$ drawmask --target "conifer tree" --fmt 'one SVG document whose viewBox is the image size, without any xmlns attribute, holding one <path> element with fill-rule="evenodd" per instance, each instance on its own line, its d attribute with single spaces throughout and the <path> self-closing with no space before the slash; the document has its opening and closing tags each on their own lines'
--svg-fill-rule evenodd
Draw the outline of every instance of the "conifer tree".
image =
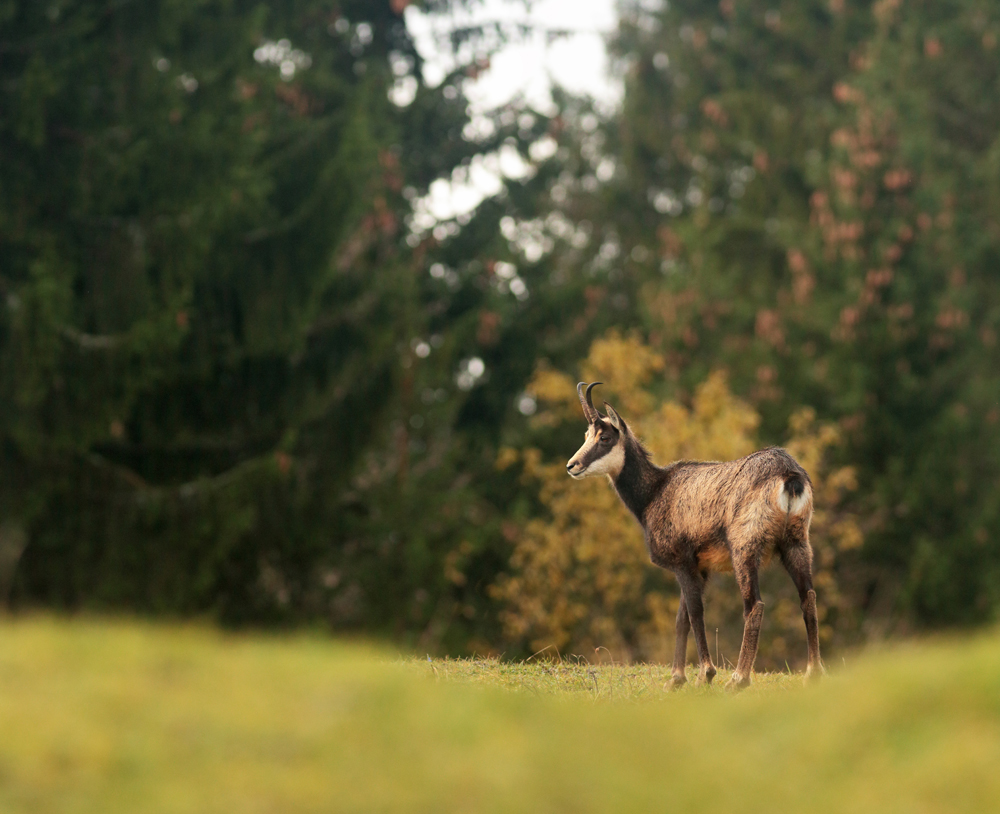
<svg viewBox="0 0 1000 814">
<path fill-rule="evenodd" d="M 632 319 L 664 348 L 674 390 L 689 393 L 717 364 L 727 366 L 733 387 L 762 413 L 764 436 L 777 441 L 788 417 L 802 404 L 814 407 L 822 419 L 838 421 L 847 440 L 842 462 L 857 466 L 860 480 L 856 510 L 864 519 L 865 541 L 855 580 L 859 605 L 884 619 L 902 610 L 904 618 L 931 625 L 988 619 L 997 606 L 998 472 L 997 333 L 995 158 L 1000 106 L 995 105 L 1000 17 L 985 3 L 818 2 L 780 3 L 679 0 L 663 5 L 626 4 L 615 47 L 626 72 L 624 110 L 606 124 L 605 153 L 617 169 L 599 199 L 602 219 L 620 240 L 620 271 L 643 294 Z"/>
</svg>

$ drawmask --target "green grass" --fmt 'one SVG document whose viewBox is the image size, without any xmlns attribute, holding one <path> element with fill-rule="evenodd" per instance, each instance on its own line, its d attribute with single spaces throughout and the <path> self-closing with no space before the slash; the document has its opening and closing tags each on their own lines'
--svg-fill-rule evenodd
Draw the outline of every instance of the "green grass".
<svg viewBox="0 0 1000 814">
<path fill-rule="evenodd" d="M 671 675 L 670 665 L 606 663 L 593 665 L 578 659 L 511 662 L 496 658 L 440 659 L 432 660 L 412 658 L 401 662 L 418 673 L 430 674 L 439 681 L 488 687 L 540 696 L 578 696 L 594 700 L 617 702 L 630 701 L 668 700 L 666 685 Z M 782 690 L 797 689 L 803 686 L 803 675 L 786 672 L 782 673 L 755 673 L 752 686 L 744 694 L 752 695 L 769 694 Z M 724 685 L 733 671 L 720 667 L 712 686 L 694 686 L 698 666 L 690 665 L 687 672 L 688 684 L 676 691 L 677 695 L 726 696 Z"/>
<path fill-rule="evenodd" d="M 759 676 L 756 688 L 736 696 L 697 686 L 666 694 L 664 668 L 537 663 L 404 659 L 383 650 L 314 637 L 231 636 L 196 627 L 170 627 L 120 622 L 35 619 L 0 622 L 0 812 L 239 812 L 671 812 L 978 812 L 996 810 L 1000 787 L 1000 637 L 992 634 L 961 642 L 926 642 L 857 658 L 816 687 L 802 688 L 800 676 Z"/>
</svg>

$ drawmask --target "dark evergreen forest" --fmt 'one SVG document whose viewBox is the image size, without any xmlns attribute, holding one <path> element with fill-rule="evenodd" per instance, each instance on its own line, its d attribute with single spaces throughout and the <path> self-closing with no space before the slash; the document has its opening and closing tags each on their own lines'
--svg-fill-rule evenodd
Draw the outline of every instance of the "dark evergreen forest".
<svg viewBox="0 0 1000 814">
<path fill-rule="evenodd" d="M 821 444 L 824 471 L 848 473 L 827 529 L 847 540 L 825 567 L 844 599 L 827 635 L 850 639 L 995 620 L 1000 604 L 1000 6 L 979 0 L 669 0 L 625 0 L 611 47 L 626 90 L 620 110 L 602 116 L 588 100 L 557 92 L 555 113 L 511 102 L 471 129 L 465 86 L 484 66 L 497 36 L 518 37 L 518 30 L 455 30 L 456 71 L 431 87 L 403 16 L 408 0 L 2 0 L 0 19 L 0 601 L 14 611 L 41 609 L 207 618 L 229 626 L 312 626 L 384 636 L 434 652 L 528 652 L 531 643 L 506 624 L 512 556 L 529 526 L 560 521 L 534 460 L 561 462 L 579 446 L 583 418 L 558 411 L 544 385 L 556 371 L 573 381 L 611 358 L 608 398 L 639 381 L 649 402 L 687 405 L 715 374 L 749 415 L 755 444 L 787 443 L 802 413 L 830 431 Z M 435 179 L 462 179 L 477 156 L 517 150 L 529 169 L 467 215 L 430 224 L 413 210 Z M 424 0 L 424 10 L 445 13 L 456 0 Z M 641 383 L 627 368 L 651 353 Z"/>
</svg>

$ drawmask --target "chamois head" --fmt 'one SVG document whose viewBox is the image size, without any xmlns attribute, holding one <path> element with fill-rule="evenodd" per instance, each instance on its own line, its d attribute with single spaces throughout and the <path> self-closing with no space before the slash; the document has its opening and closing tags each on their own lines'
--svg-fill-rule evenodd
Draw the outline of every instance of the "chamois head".
<svg viewBox="0 0 1000 814">
<path fill-rule="evenodd" d="M 588 385 L 582 382 L 577 387 L 578 394 L 588 426 L 586 431 L 584 444 L 568 462 L 567 471 L 575 479 L 604 474 L 614 478 L 621 472 L 625 458 L 625 441 L 629 431 L 624 421 L 617 413 L 611 405 L 605 402 L 607 417 L 602 416 L 592 404 L 591 390 L 601 382 L 595 382 Z"/>
</svg>

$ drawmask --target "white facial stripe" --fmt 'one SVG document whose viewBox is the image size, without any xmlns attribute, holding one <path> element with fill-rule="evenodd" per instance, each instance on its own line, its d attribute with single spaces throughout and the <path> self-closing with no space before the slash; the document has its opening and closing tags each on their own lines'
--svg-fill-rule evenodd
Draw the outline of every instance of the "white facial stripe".
<svg viewBox="0 0 1000 814">
<path fill-rule="evenodd" d="M 570 474 L 576 478 L 605 474 L 615 477 L 619 474 L 624 463 L 624 439 L 620 437 L 618 443 L 604 455 L 593 461 L 585 469 L 578 471 L 570 470 Z M 584 461 L 598 443 L 600 434 L 595 425 L 590 425 L 587 430 L 585 442 L 571 459 L 568 466 L 573 467 L 575 463 Z"/>
<path fill-rule="evenodd" d="M 620 473 L 624 463 L 624 449 L 623 444 L 619 443 L 606 454 L 592 463 L 587 469 L 584 474 L 588 476 L 605 474 L 615 478 Z"/>
<path fill-rule="evenodd" d="M 594 435 L 592 428 L 588 428 L 587 435 L 584 443 L 581 447 L 570 460 L 570 464 L 576 461 L 581 461 L 590 451 L 596 445 L 596 438 Z"/>
</svg>

